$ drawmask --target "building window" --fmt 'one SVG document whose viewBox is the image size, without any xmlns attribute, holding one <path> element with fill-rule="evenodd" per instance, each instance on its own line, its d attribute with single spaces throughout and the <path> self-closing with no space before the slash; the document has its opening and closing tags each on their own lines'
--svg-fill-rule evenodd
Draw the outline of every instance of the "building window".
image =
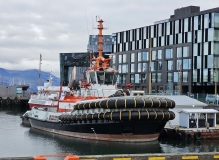
<svg viewBox="0 0 219 160">
<path fill-rule="evenodd" d="M 208 41 L 213 41 L 214 39 L 214 28 L 209 28 L 208 31 Z"/>
<path fill-rule="evenodd" d="M 135 50 L 135 41 L 133 41 L 132 44 L 132 50 Z"/>
<path fill-rule="evenodd" d="M 137 53 L 138 57 L 136 58 L 138 58 L 138 62 L 142 61 L 142 53 L 140 52 Z"/>
<path fill-rule="evenodd" d="M 128 51 L 129 49 L 128 47 L 129 43 L 130 42 L 126 42 L 125 45 L 125 51 Z"/>
<path fill-rule="evenodd" d="M 135 83 L 140 83 L 140 78 L 139 74 L 135 74 Z"/>
<path fill-rule="evenodd" d="M 198 30 L 198 36 L 197 41 L 198 43 L 202 42 L 202 30 Z"/>
<path fill-rule="evenodd" d="M 193 44 L 193 56 L 197 56 L 198 54 L 198 44 Z"/>
<path fill-rule="evenodd" d="M 152 60 L 157 60 L 157 51 L 152 51 Z"/>
<path fill-rule="evenodd" d="M 127 59 L 126 58 L 126 54 L 121 55 L 123 56 L 123 62 L 121 63 L 126 63 Z"/>
<path fill-rule="evenodd" d="M 219 55 L 219 42 L 214 42 L 213 51 L 214 56 L 215 55 Z M 219 67 L 219 66 L 218 65 L 218 67 Z"/>
<path fill-rule="evenodd" d="M 123 48 L 122 47 L 122 43 L 120 43 L 119 46 L 119 52 L 120 52 L 124 51 L 122 50 Z"/>
<path fill-rule="evenodd" d="M 134 83 L 134 78 L 135 78 L 133 73 L 132 75 L 131 73 L 130 78 L 131 83 Z"/>
<path fill-rule="evenodd" d="M 214 30 L 214 41 L 219 41 L 219 30 Z"/>
<path fill-rule="evenodd" d="M 151 31 L 151 35 L 150 33 L 152 39 L 154 36 L 154 26 L 152 26 L 150 27 Z"/>
<path fill-rule="evenodd" d="M 204 55 L 208 55 L 208 50 L 209 52 L 208 47 L 208 42 L 205 42 L 204 45 Z"/>
<path fill-rule="evenodd" d="M 193 70 L 193 82 L 197 82 L 197 70 Z"/>
<path fill-rule="evenodd" d="M 130 30 L 130 41 L 133 41 L 133 35 L 132 37 L 133 33 L 133 30 Z"/>
<path fill-rule="evenodd" d="M 157 73 L 157 81 L 158 83 L 162 82 L 162 73 Z"/>
<path fill-rule="evenodd" d="M 198 30 L 198 26 L 199 24 L 198 20 L 198 16 L 195 16 L 194 19 L 194 30 Z"/>
<path fill-rule="evenodd" d="M 208 69 L 203 69 L 203 82 L 208 82 Z"/>
<path fill-rule="evenodd" d="M 161 46 L 164 46 L 165 44 L 165 37 L 163 35 L 161 38 Z"/>
<path fill-rule="evenodd" d="M 137 63 L 138 69 L 137 68 L 138 72 L 142 72 L 142 63 L 138 63 L 138 65 Z"/>
<path fill-rule="evenodd" d="M 151 78 L 152 82 L 151 80 L 152 83 L 156 83 L 156 73 L 152 73 L 152 80 Z"/>
<path fill-rule="evenodd" d="M 168 63 L 167 62 L 168 67 L 167 65 L 168 71 L 170 70 L 173 70 L 173 61 L 167 61 Z"/>
<path fill-rule="evenodd" d="M 170 59 L 173 58 L 172 49 L 165 49 L 165 57 L 166 59 Z"/>
<path fill-rule="evenodd" d="M 158 70 L 161 71 L 162 69 L 162 61 L 158 61 Z"/>
<path fill-rule="evenodd" d="M 173 35 L 170 35 L 169 38 L 169 45 L 172 45 L 173 43 Z"/>
<path fill-rule="evenodd" d="M 184 32 L 188 32 L 188 18 L 185 18 L 184 21 Z"/>
<path fill-rule="evenodd" d="M 119 84 L 122 82 L 120 81 L 121 79 L 119 74 L 117 77 L 117 81 L 115 81 Z"/>
<path fill-rule="evenodd" d="M 188 32 L 187 41 L 188 42 L 192 42 L 192 32 Z"/>
<path fill-rule="evenodd" d="M 209 23 L 210 19 L 209 18 L 209 14 L 205 14 L 204 17 L 204 28 L 209 28 Z"/>
<path fill-rule="evenodd" d="M 135 53 L 131 53 L 131 62 L 135 62 Z"/>
<path fill-rule="evenodd" d="M 176 70 L 182 70 L 182 60 L 180 59 L 176 61 Z"/>
<path fill-rule="evenodd" d="M 207 68 L 213 68 L 213 63 L 214 65 L 213 59 L 213 55 L 208 55 L 207 59 L 208 57 L 207 63 L 208 61 Z"/>
<path fill-rule="evenodd" d="M 175 34 L 178 33 L 179 33 L 179 20 L 176 20 L 175 23 Z"/>
<path fill-rule="evenodd" d="M 121 75 L 121 84 L 126 84 L 126 75 Z"/>
<path fill-rule="evenodd" d="M 173 73 L 168 72 L 167 77 L 167 82 L 172 82 L 173 80 Z"/>
<path fill-rule="evenodd" d="M 127 64 L 122 64 L 122 73 L 128 73 L 128 68 Z"/>
<path fill-rule="evenodd" d="M 185 47 L 183 47 L 183 57 L 189 57 L 189 47 L 187 46 Z"/>
<path fill-rule="evenodd" d="M 153 38 L 153 47 L 157 47 L 157 38 Z"/>
<path fill-rule="evenodd" d="M 119 55 L 119 63 L 122 63 L 122 55 Z"/>
<path fill-rule="evenodd" d="M 130 65 L 130 69 L 131 73 L 135 72 L 135 64 L 133 63 L 131 64 Z"/>
<path fill-rule="evenodd" d="M 145 48 L 149 48 L 149 39 L 146 39 L 146 44 Z"/>
<path fill-rule="evenodd" d="M 157 59 L 160 60 L 162 59 L 162 50 L 158 50 L 157 53 Z"/>
<path fill-rule="evenodd" d="M 191 69 L 191 59 L 183 59 L 183 69 Z"/>
<path fill-rule="evenodd" d="M 179 72 L 174 72 L 174 82 L 178 82 L 179 74 Z"/>
<path fill-rule="evenodd" d="M 152 62 L 151 65 L 151 71 L 157 71 L 157 62 Z"/>
<path fill-rule="evenodd" d="M 188 72 L 183 72 L 183 73 L 182 77 L 183 75 L 183 80 L 182 81 L 186 83 L 188 82 Z"/>
<path fill-rule="evenodd" d="M 142 52 L 142 61 L 148 61 L 150 59 L 148 58 L 149 56 L 148 52 Z"/>
<path fill-rule="evenodd" d="M 182 33 L 179 33 L 178 36 L 178 44 L 181 43 L 182 43 Z"/>
<path fill-rule="evenodd" d="M 212 24 L 213 24 L 215 25 L 211 27 L 219 27 L 219 13 L 213 13 L 212 19 L 214 16 L 214 20 Z"/>
<path fill-rule="evenodd" d="M 169 22 L 167 23 L 166 24 L 166 35 L 170 35 L 170 22 Z"/>
<path fill-rule="evenodd" d="M 142 72 L 147 72 L 147 63 L 143 63 L 142 66 Z"/>
<path fill-rule="evenodd" d="M 181 58 L 182 56 L 182 47 L 177 47 L 177 58 Z"/>
<path fill-rule="evenodd" d="M 197 56 L 197 69 L 201 69 L 201 56 Z"/>
<path fill-rule="evenodd" d="M 142 49 L 142 40 L 139 40 L 139 49 Z"/>
<path fill-rule="evenodd" d="M 117 33 L 117 43 L 120 43 L 120 33 Z"/>
<path fill-rule="evenodd" d="M 121 65 L 118 65 L 118 72 L 121 73 L 122 73 L 122 69 Z"/>
</svg>

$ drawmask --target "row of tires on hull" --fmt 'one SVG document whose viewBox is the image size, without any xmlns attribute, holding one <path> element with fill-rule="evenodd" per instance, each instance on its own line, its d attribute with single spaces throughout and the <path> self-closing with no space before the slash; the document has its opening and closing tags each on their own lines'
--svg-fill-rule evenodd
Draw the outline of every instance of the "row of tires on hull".
<svg viewBox="0 0 219 160">
<path fill-rule="evenodd" d="M 159 138 L 162 139 L 168 138 L 182 140 L 189 140 L 193 139 L 196 140 L 200 140 L 202 137 L 201 132 L 199 131 L 194 132 L 193 136 L 190 132 L 184 131 L 173 129 L 170 130 L 164 129 L 161 133 Z"/>
<path fill-rule="evenodd" d="M 104 108 L 113 109 L 118 108 L 116 109 L 131 108 L 174 108 L 175 106 L 175 102 L 169 99 L 164 98 L 148 97 L 117 97 L 115 98 L 111 98 L 98 101 L 94 101 L 89 103 L 88 102 L 80 103 L 76 104 L 74 109 L 77 110 L 89 109 L 100 108 Z"/>
<path fill-rule="evenodd" d="M 59 116 L 59 120 L 63 121 L 82 121 L 103 120 L 107 120 L 126 121 L 131 121 L 142 120 L 146 120 L 165 121 L 172 120 L 176 117 L 175 116 L 174 112 L 168 111 L 150 111 L 144 110 L 146 111 L 124 111 L 112 112 L 98 113 L 92 114 L 74 115 L 63 115 Z"/>
</svg>

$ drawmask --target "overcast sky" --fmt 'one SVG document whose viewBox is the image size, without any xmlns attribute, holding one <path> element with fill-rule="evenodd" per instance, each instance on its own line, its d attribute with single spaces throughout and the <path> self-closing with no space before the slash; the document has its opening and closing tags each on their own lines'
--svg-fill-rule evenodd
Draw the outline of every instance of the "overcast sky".
<svg viewBox="0 0 219 160">
<path fill-rule="evenodd" d="M 14 70 L 39 69 L 39 62 L 40 52 L 42 55 L 42 62 L 41 69 L 44 71 L 52 71 L 54 75 L 59 76 L 60 69 L 59 58 L 59 53 L 82 52 L 87 51 L 88 37 L 91 34 L 97 35 L 98 31 L 92 28 L 97 26 L 96 20 L 96 16 L 98 16 L 105 21 L 104 26 L 109 28 L 103 31 L 103 34 L 108 34 L 145 26 L 150 25 L 157 21 L 169 18 L 173 14 L 175 9 L 191 5 L 198 6 L 203 10 L 219 7 L 219 0 L 0 0 L 0 68 Z"/>
</svg>

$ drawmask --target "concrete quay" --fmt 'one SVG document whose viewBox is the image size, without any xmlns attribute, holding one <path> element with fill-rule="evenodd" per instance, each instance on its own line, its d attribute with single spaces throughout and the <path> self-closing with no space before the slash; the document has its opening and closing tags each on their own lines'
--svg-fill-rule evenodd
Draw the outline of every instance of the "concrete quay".
<svg viewBox="0 0 219 160">
<path fill-rule="evenodd" d="M 46 160 L 48 156 L 49 157 L 58 157 L 56 156 L 60 157 L 63 156 L 63 159 L 66 160 L 216 160 L 218 159 L 219 160 L 219 152 L 205 152 L 201 153 L 172 153 L 152 154 L 126 154 L 116 155 L 118 154 L 112 155 L 95 155 L 79 156 L 75 155 L 67 154 L 67 156 L 63 155 L 43 155 L 31 157 L 14 157 L 4 158 L 0 158 L 0 160 Z"/>
</svg>

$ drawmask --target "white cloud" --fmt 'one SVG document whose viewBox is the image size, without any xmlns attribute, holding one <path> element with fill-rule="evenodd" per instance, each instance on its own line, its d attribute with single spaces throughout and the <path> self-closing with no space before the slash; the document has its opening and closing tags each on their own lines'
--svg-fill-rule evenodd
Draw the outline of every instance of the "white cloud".
<svg viewBox="0 0 219 160">
<path fill-rule="evenodd" d="M 59 74 L 59 53 L 72 52 L 85 52 L 87 49 L 88 38 L 89 34 L 98 34 L 97 30 L 92 28 L 97 26 L 96 19 L 96 14 L 107 23 L 103 25 L 110 28 L 103 31 L 103 34 L 111 34 L 117 32 L 150 25 L 157 21 L 169 18 L 173 14 L 175 9 L 192 5 L 201 7 L 201 10 L 205 10 L 213 8 L 218 5 L 218 0 L 210 0 L 206 1 L 194 0 L 174 1 L 176 0 L 140 0 L 136 1 L 130 0 L 110 0 L 106 1 L 100 0 L 81 1 L 71 0 L 66 0 L 62 1 L 58 0 L 18 0 L 9 0 L 5 1 L 0 1 L 0 67 L 8 69 L 15 69 L 22 70 L 35 68 L 38 69 L 39 65 L 39 56 L 41 52 L 43 57 L 42 66 L 42 71 L 50 71 Z"/>
</svg>

